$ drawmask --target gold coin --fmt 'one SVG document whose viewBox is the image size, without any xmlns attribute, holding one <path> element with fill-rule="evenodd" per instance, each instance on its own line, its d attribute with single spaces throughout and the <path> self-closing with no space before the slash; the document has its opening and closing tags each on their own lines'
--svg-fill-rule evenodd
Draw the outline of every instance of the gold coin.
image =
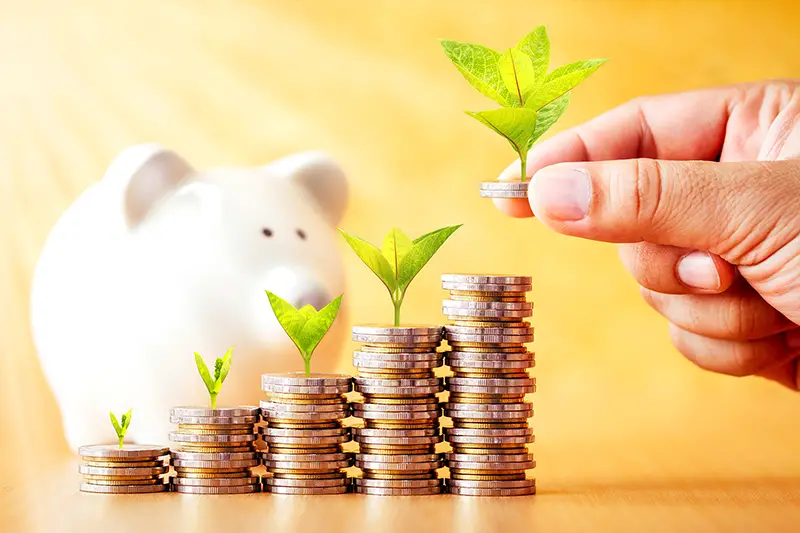
<svg viewBox="0 0 800 533">
<path fill-rule="evenodd" d="M 151 463 L 157 460 L 159 456 L 141 457 L 137 458 L 119 457 L 103 457 L 81 456 L 82 460 L 88 463 L 96 464 L 101 463 L 116 464 L 114 465 L 121 464 L 127 467 L 134 467 L 143 466 L 147 463 Z"/>
<path fill-rule="evenodd" d="M 226 434 L 230 431 L 239 431 L 252 432 L 255 424 L 178 424 L 178 429 L 181 433 L 184 430 L 194 431 L 201 430 L 212 430 L 219 434 Z"/>
<path fill-rule="evenodd" d="M 498 423 L 476 422 L 466 422 L 460 419 L 454 424 L 456 427 L 468 429 L 520 429 L 528 427 L 527 422 L 511 423 Z"/>
<path fill-rule="evenodd" d="M 524 401 L 524 395 L 514 394 L 516 395 L 481 395 L 469 393 L 455 393 L 451 392 L 448 400 L 452 403 L 463 403 L 467 404 L 472 403 L 490 403 L 494 404 L 505 403 L 520 403 Z"/>
<path fill-rule="evenodd" d="M 463 443 L 456 444 L 450 443 L 453 449 L 453 453 L 471 453 L 466 450 L 473 449 L 482 449 L 486 447 L 486 444 L 461 444 Z M 520 446 L 516 443 L 511 444 L 492 444 L 492 448 L 501 449 L 506 448 L 504 449 L 515 450 Z M 495 451 L 495 453 L 500 453 L 499 451 Z"/>
<path fill-rule="evenodd" d="M 180 451 L 184 452 L 199 453 L 238 453 L 255 451 L 253 447 L 199 447 L 201 446 L 193 447 L 182 446 Z"/>
<path fill-rule="evenodd" d="M 249 471 L 243 472 L 238 471 L 236 472 L 221 472 L 207 473 L 185 472 L 179 472 L 178 477 L 184 478 L 203 479 L 228 478 L 238 478 L 251 477 L 252 475 Z"/>
<path fill-rule="evenodd" d="M 312 423 L 283 420 L 268 419 L 268 427 L 278 429 L 335 429 L 343 427 L 339 421 L 320 423 Z"/>
<path fill-rule="evenodd" d="M 394 369 L 390 371 L 386 370 L 376 370 L 372 369 L 368 370 L 359 369 L 359 377 L 363 378 L 384 379 L 422 379 L 435 377 L 433 370 L 429 369 L 412 370 Z"/>
<path fill-rule="evenodd" d="M 509 297 L 513 296 L 516 297 L 520 295 L 520 292 L 495 291 L 486 291 L 464 290 L 449 290 L 449 295 L 462 296 L 476 296 L 499 297 Z"/>
<path fill-rule="evenodd" d="M 328 472 L 326 473 L 317 473 L 313 474 L 303 473 L 274 473 L 272 477 L 279 479 L 340 479 L 346 477 L 346 473 L 342 472 Z"/>
<path fill-rule="evenodd" d="M 266 471 L 276 474 L 321 474 L 330 473 L 333 471 L 338 471 L 338 469 L 330 468 L 326 468 L 314 469 L 310 468 L 306 469 L 292 469 L 274 468 L 268 466 Z"/>
<path fill-rule="evenodd" d="M 402 347 L 386 345 L 365 345 L 361 346 L 360 351 L 364 352 L 379 353 L 429 353 L 435 351 L 434 348 L 439 345 L 433 344 L 428 344 L 422 345 L 416 344 L 411 346 Z"/>
<path fill-rule="evenodd" d="M 188 473 L 201 474 L 225 474 L 245 472 L 249 472 L 249 468 L 206 468 L 184 467 L 174 467 L 176 472 L 180 476 Z"/>
<path fill-rule="evenodd" d="M 401 405 L 425 404 L 437 401 L 436 397 L 433 393 L 428 395 L 423 395 L 415 397 L 395 397 L 389 398 L 380 396 L 364 395 L 368 402 L 369 403 L 390 405 L 388 404 Z"/>
<path fill-rule="evenodd" d="M 346 402 L 346 397 L 341 394 L 302 394 L 280 393 L 270 393 L 267 394 L 268 400 L 275 403 L 298 404 L 336 404 Z"/>
<path fill-rule="evenodd" d="M 110 461 L 93 461 L 85 460 L 84 465 L 93 467 L 112 468 L 149 467 L 158 467 L 166 465 L 164 461 L 156 461 L 138 462 L 134 463 L 128 462 L 122 463 Z"/>
<path fill-rule="evenodd" d="M 293 447 L 270 445 L 269 448 L 269 453 L 280 454 L 286 454 L 288 455 L 295 454 L 299 455 L 312 454 L 343 453 L 341 446 L 325 447 L 316 447 L 318 448 L 304 446 L 302 447 Z"/>
<path fill-rule="evenodd" d="M 374 471 L 364 471 L 363 477 L 366 479 L 382 479 L 386 480 L 403 479 L 436 479 L 436 475 L 435 471 L 420 473 L 385 473 Z"/>
<path fill-rule="evenodd" d="M 479 455 L 498 455 L 521 454 L 525 454 L 529 453 L 527 447 L 516 445 L 510 448 L 499 448 L 493 447 L 489 448 L 485 447 L 487 445 L 479 445 L 483 447 L 471 448 L 465 448 L 465 450 L 461 452 L 454 452 L 459 453 Z"/>
<path fill-rule="evenodd" d="M 127 485 L 125 486 L 136 485 L 152 485 L 159 484 L 163 483 L 163 480 L 159 478 L 160 479 L 138 480 L 87 480 L 87 483 L 94 485 L 116 486 Z"/>
<path fill-rule="evenodd" d="M 526 479 L 526 474 L 522 473 L 513 474 L 509 475 L 465 474 L 458 471 L 451 471 L 450 476 L 451 479 L 481 481 L 509 481 L 522 480 Z"/>
<path fill-rule="evenodd" d="M 112 480 L 121 481 L 138 481 L 151 480 L 156 479 L 156 476 L 147 475 L 137 476 L 128 476 L 106 475 L 90 475 L 86 474 L 82 476 L 85 480 L 102 481 L 108 481 Z"/>
<path fill-rule="evenodd" d="M 471 343 L 475 346 L 470 346 L 465 343 L 463 344 L 450 344 L 454 348 L 453 352 L 484 353 L 525 353 L 528 351 L 525 346 L 515 344 L 504 347 L 497 345 L 492 345 L 480 343 Z"/>
<path fill-rule="evenodd" d="M 417 455 L 434 453 L 435 447 L 434 445 L 426 446 L 406 447 L 398 446 L 368 446 L 361 444 L 359 449 L 361 454 L 382 455 Z"/>
<path fill-rule="evenodd" d="M 453 295 L 451 292 L 450 299 L 454 301 L 465 301 L 488 302 L 526 302 L 526 298 L 523 296 L 496 296 L 474 295 Z"/>
<path fill-rule="evenodd" d="M 230 429 L 222 430 L 192 429 L 185 427 L 181 427 L 177 433 L 189 435 L 244 435 L 253 433 L 255 429 L 228 430 Z"/>
</svg>

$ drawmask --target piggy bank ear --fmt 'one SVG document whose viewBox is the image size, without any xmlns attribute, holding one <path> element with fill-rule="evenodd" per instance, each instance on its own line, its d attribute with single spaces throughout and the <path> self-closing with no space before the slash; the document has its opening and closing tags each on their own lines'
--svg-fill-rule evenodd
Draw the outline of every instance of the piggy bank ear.
<svg viewBox="0 0 800 533">
<path fill-rule="evenodd" d="M 271 174 L 293 181 L 305 191 L 331 225 L 336 226 L 341 219 L 347 206 L 348 196 L 348 186 L 346 177 L 340 166 L 329 156 L 320 152 L 310 151 L 291 155 L 278 160 L 270 164 L 266 167 Z"/>
<path fill-rule="evenodd" d="M 103 179 L 108 185 L 117 188 L 122 200 L 122 207 L 126 223 L 130 227 L 134 227 L 144 220 L 153 207 L 177 189 L 179 185 L 193 170 L 189 164 L 175 153 L 156 144 L 143 144 L 126 148 L 114 159 L 107 170 Z"/>
</svg>

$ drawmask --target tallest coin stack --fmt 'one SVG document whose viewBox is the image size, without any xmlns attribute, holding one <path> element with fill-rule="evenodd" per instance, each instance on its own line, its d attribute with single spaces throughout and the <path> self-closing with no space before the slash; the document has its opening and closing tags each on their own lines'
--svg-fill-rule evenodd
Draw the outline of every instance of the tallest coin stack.
<svg viewBox="0 0 800 533">
<path fill-rule="evenodd" d="M 533 436 L 527 420 L 533 415 L 532 405 L 524 400 L 526 394 L 535 391 L 535 379 L 528 376 L 527 369 L 534 365 L 534 356 L 524 345 L 533 341 L 533 327 L 525 319 L 532 316 L 533 305 L 526 300 L 526 293 L 531 290 L 531 278 L 526 276 L 503 276 L 444 274 L 442 278 L 443 288 L 450 291 L 450 299 L 443 301 L 443 311 L 454 324 L 445 326 L 445 338 L 452 351 L 445 352 L 445 360 L 455 375 L 445 380 L 450 399 L 444 405 L 444 414 L 452 419 L 454 427 L 445 429 L 445 434 L 454 451 L 445 455 L 450 472 L 448 486 L 449 493 L 478 496 L 511 496 L 535 494 L 535 480 L 527 477 L 527 470 L 535 466 L 533 455 L 528 452 L 527 444 L 533 442 Z"/>
</svg>

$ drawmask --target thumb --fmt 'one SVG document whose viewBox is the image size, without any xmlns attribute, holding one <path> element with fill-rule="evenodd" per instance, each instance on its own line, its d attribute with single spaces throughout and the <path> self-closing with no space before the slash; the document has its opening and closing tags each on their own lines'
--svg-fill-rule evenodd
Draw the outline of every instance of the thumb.
<svg viewBox="0 0 800 533">
<path fill-rule="evenodd" d="M 528 195 L 532 210 L 538 219 L 559 233 L 608 242 L 629 243 L 641 241 L 710 251 L 737 265 L 762 260 L 795 237 L 800 227 L 800 161 L 724 163 L 634 159 L 588 163 L 562 163 L 541 169 L 532 178 Z"/>
</svg>

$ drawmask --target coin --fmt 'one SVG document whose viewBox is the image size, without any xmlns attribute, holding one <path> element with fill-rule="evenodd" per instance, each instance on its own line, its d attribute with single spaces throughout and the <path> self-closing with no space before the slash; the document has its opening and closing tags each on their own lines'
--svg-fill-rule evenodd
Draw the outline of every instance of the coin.
<svg viewBox="0 0 800 533">
<path fill-rule="evenodd" d="M 356 485 L 355 492 L 368 495 L 385 496 L 418 496 L 440 494 L 442 490 L 440 486 L 418 487 L 380 487 L 360 485 Z"/>
<path fill-rule="evenodd" d="M 186 469 L 176 469 L 178 476 L 173 478 L 173 480 L 178 479 L 223 479 L 246 478 L 252 477 L 251 473 L 249 469 L 238 469 L 235 471 L 220 471 L 215 469 L 211 469 L 211 472 L 202 472 L 186 471 Z"/>
<path fill-rule="evenodd" d="M 238 406 L 240 407 L 221 408 L 185 407 L 175 407 L 170 409 L 170 416 L 181 417 L 194 417 L 215 418 L 224 417 L 222 418 L 257 416 L 259 412 L 258 408 L 254 406 Z"/>
<path fill-rule="evenodd" d="M 281 486 L 269 485 L 267 490 L 273 494 L 296 495 L 320 495 L 343 494 L 348 492 L 348 486 L 320 487 L 301 487 Z"/>
<path fill-rule="evenodd" d="M 308 397 L 311 395 L 320 395 L 345 394 L 351 390 L 351 386 L 348 382 L 348 385 L 312 386 L 288 385 L 282 385 L 268 382 L 266 383 L 262 382 L 262 390 L 271 394 L 291 394 L 299 396 L 301 395 Z M 272 401 L 276 401 L 276 397 L 272 397 Z"/>
<path fill-rule="evenodd" d="M 523 370 L 531 368 L 535 366 L 534 360 L 514 361 L 483 361 L 456 359 L 450 359 L 447 363 L 453 372 L 458 373 L 476 373 L 480 372 L 489 373 L 496 372 L 494 373 L 510 372 L 513 370 Z"/>
<path fill-rule="evenodd" d="M 534 479 L 506 480 L 470 480 L 450 479 L 446 482 L 449 487 L 457 487 L 479 489 L 510 489 L 535 488 L 536 483 Z"/>
<path fill-rule="evenodd" d="M 443 354 L 435 351 L 427 352 L 412 352 L 406 353 L 402 352 L 394 353 L 383 353 L 355 351 L 353 359 L 357 359 L 363 362 L 371 361 L 380 362 L 429 362 L 436 361 L 442 358 Z"/>
<path fill-rule="evenodd" d="M 259 462 L 257 458 L 244 460 L 212 460 L 208 461 L 198 460 L 192 460 L 172 459 L 172 465 L 176 467 L 203 469 L 223 469 L 228 468 L 232 469 L 239 468 L 245 468 L 258 466 Z"/>
<path fill-rule="evenodd" d="M 467 386 L 456 384 L 448 383 L 448 390 L 452 392 L 465 393 L 499 394 L 517 395 L 521 395 L 529 393 L 534 393 L 536 389 L 535 384 L 517 387 L 509 386 Z"/>
<path fill-rule="evenodd" d="M 207 417 L 197 417 L 175 416 L 170 415 L 170 422 L 181 425 L 185 424 L 192 425 L 207 425 L 211 426 L 218 425 L 232 425 L 255 424 L 259 421 L 259 416 L 227 417 L 219 417 L 215 416 Z"/>
<path fill-rule="evenodd" d="M 177 477 L 172 479 L 173 485 L 198 486 L 218 487 L 227 486 L 237 486 L 258 484 L 260 478 L 253 476 L 248 476 L 246 477 L 205 478 L 195 478 Z"/>
<path fill-rule="evenodd" d="M 532 290 L 532 284 L 496 284 L 482 283 L 480 284 L 442 281 L 442 288 L 453 291 L 464 291 L 488 293 L 501 293 L 504 295 L 524 293 L 528 292 Z"/>
<path fill-rule="evenodd" d="M 507 436 L 503 437 L 485 436 L 466 436 L 448 433 L 447 436 L 448 441 L 454 448 L 463 445 L 478 445 L 483 447 L 504 445 L 507 446 L 515 446 L 532 443 L 536 440 L 533 435 L 523 436 Z"/>
<path fill-rule="evenodd" d="M 270 477 L 266 477 L 262 478 L 262 481 L 273 479 L 298 480 L 310 480 L 333 479 L 347 479 L 347 473 L 338 470 L 333 472 L 319 473 L 275 473 Z"/>
<path fill-rule="evenodd" d="M 387 479 L 359 478 L 358 477 L 353 479 L 356 487 L 387 488 L 417 488 L 440 487 L 442 482 L 438 478 L 416 479 Z"/>
<path fill-rule="evenodd" d="M 357 436 L 366 437 L 385 438 L 389 439 L 397 437 L 436 437 L 440 436 L 439 428 L 413 429 L 382 429 L 360 428 L 352 428 L 353 435 Z"/>
<path fill-rule="evenodd" d="M 512 302 L 474 301 L 452 300 L 443 300 L 442 305 L 449 313 L 451 308 L 458 309 L 483 310 L 485 309 L 505 311 L 524 311 L 533 309 L 533 304 L 529 302 Z"/>
<path fill-rule="evenodd" d="M 339 421 L 350 416 L 350 410 L 346 411 L 342 410 L 334 412 L 286 412 L 270 411 L 264 410 L 264 418 L 268 420 L 270 424 L 277 424 L 281 422 L 294 425 L 300 423 L 314 424 L 335 421 Z"/>
<path fill-rule="evenodd" d="M 169 485 L 163 483 L 152 485 L 124 485 L 120 486 L 100 485 L 86 483 L 82 483 L 79 488 L 83 492 L 109 494 L 138 494 L 164 492 L 168 490 Z"/>
<path fill-rule="evenodd" d="M 168 456 L 165 456 L 155 461 L 120 461 L 118 462 L 114 460 L 104 461 L 84 460 L 84 465 L 92 467 L 105 468 L 156 468 L 164 466 L 168 460 Z"/>
<path fill-rule="evenodd" d="M 445 453 L 444 458 L 450 462 L 485 462 L 489 463 L 496 462 L 529 462 L 533 461 L 533 454 L 528 453 L 520 454 L 490 454 L 480 455 L 456 453 Z"/>
<path fill-rule="evenodd" d="M 530 285 L 533 279 L 529 276 L 490 275 L 484 274 L 468 274 L 446 273 L 441 275 L 442 282 L 481 284 L 525 285 Z"/>
<path fill-rule="evenodd" d="M 389 360 L 366 359 L 353 357 L 353 365 L 361 370 L 366 369 L 375 369 L 390 370 L 395 369 L 400 371 L 405 370 L 427 370 L 436 368 L 442 365 L 443 361 L 443 357 L 439 357 L 435 359 L 397 361 Z"/>
<path fill-rule="evenodd" d="M 434 410 L 424 411 L 392 412 L 387 412 L 365 411 L 357 410 L 353 412 L 354 416 L 368 421 L 376 420 L 391 421 L 409 421 L 432 420 L 438 420 L 441 411 L 438 408 Z"/>
<path fill-rule="evenodd" d="M 376 437 L 360 435 L 354 435 L 354 440 L 357 442 L 372 445 L 417 445 L 434 444 L 442 441 L 442 435 L 419 437 Z"/>
<path fill-rule="evenodd" d="M 416 325 L 414 324 L 402 326 L 395 326 L 384 324 L 363 324 L 353 326 L 352 330 L 353 334 L 378 335 L 385 335 L 418 336 L 422 335 L 429 336 L 434 336 L 441 333 L 442 327 L 438 325 Z"/>
<path fill-rule="evenodd" d="M 295 471 L 326 470 L 335 470 L 352 466 L 352 461 L 350 457 L 346 459 L 337 461 L 313 461 L 291 460 L 271 461 L 273 460 L 264 460 L 263 463 L 268 470 L 273 468 L 288 471 L 288 470 Z"/>
<path fill-rule="evenodd" d="M 441 461 L 442 457 L 440 454 L 425 454 L 402 456 L 358 453 L 355 456 L 356 461 L 366 462 L 383 463 L 413 462 L 418 463 L 428 463 Z"/>
<path fill-rule="evenodd" d="M 101 479 L 85 477 L 84 482 L 92 485 L 113 486 L 130 486 L 147 485 L 164 484 L 164 480 L 160 478 L 153 478 L 140 480 L 124 479 Z"/>
<path fill-rule="evenodd" d="M 497 489 L 474 488 L 455 486 L 449 486 L 447 491 L 451 494 L 470 496 L 489 496 L 494 497 L 515 496 L 534 495 L 536 492 L 535 485 L 533 487 L 504 489 L 497 488 Z"/>
<path fill-rule="evenodd" d="M 302 372 L 291 372 L 285 373 L 262 374 L 262 387 L 266 385 L 297 386 L 301 388 L 305 388 L 326 387 L 330 386 L 337 387 L 348 387 L 353 377 L 345 374 L 312 374 L 309 376 Z"/>
<path fill-rule="evenodd" d="M 269 452 L 270 453 L 261 453 L 262 457 L 265 461 L 276 462 L 286 461 L 293 462 L 316 462 L 345 461 L 350 459 L 350 454 L 341 452 L 337 453 L 322 454 L 318 453 L 298 454 L 281 454 Z"/>
<path fill-rule="evenodd" d="M 439 402 L 435 399 L 431 399 L 425 403 L 403 404 L 380 404 L 360 402 L 352 402 L 353 409 L 365 412 L 402 412 L 439 410 Z"/>
<path fill-rule="evenodd" d="M 352 334 L 352 340 L 356 342 L 370 344 L 394 344 L 413 345 L 421 343 L 432 344 L 436 344 L 440 342 L 442 338 L 442 334 L 440 330 L 437 334 L 433 335 L 382 335 Z"/>
<path fill-rule="evenodd" d="M 260 492 L 260 484 L 254 483 L 254 484 L 231 486 L 203 486 L 181 485 L 173 485 L 173 491 L 184 494 L 216 494 L 220 495 L 227 494 L 242 494 Z"/>
<path fill-rule="evenodd" d="M 78 452 L 83 459 L 114 459 L 114 461 L 122 462 L 126 460 L 136 461 L 154 458 L 169 454 L 169 448 L 155 445 L 144 445 L 126 444 L 121 448 L 117 445 L 110 445 L 102 445 L 80 446 Z"/>
<path fill-rule="evenodd" d="M 170 441 L 183 443 L 210 444 L 231 443 L 229 444 L 248 443 L 255 441 L 257 437 L 254 433 L 244 434 L 190 434 L 179 432 L 170 432 L 169 437 Z"/>
<path fill-rule="evenodd" d="M 271 487 L 298 487 L 311 488 L 334 487 L 348 486 L 348 479 L 344 476 L 333 478 L 296 479 L 286 478 L 264 477 L 263 484 Z"/>
<path fill-rule="evenodd" d="M 274 437 L 299 438 L 322 438 L 348 436 L 350 432 L 349 428 L 340 427 L 325 429 L 303 429 L 285 428 L 263 427 L 259 427 L 259 432 L 265 436 Z"/>
<path fill-rule="evenodd" d="M 393 386 L 386 386 L 366 385 L 356 384 L 355 390 L 365 395 L 383 395 L 395 398 L 416 395 L 418 396 L 436 394 L 445 390 L 441 380 L 438 385 L 426 386 L 403 387 Z"/>
<path fill-rule="evenodd" d="M 342 401 L 335 404 L 302 404 L 282 403 L 266 401 L 261 401 L 260 406 L 262 411 L 267 410 L 271 411 L 295 413 L 300 412 L 332 412 L 345 411 L 349 409 L 349 405 L 347 401 Z"/>
<path fill-rule="evenodd" d="M 155 476 L 163 474 L 168 471 L 168 467 L 164 466 L 150 467 L 96 467 L 83 464 L 79 466 L 79 473 L 87 475 L 104 476 Z"/>
<path fill-rule="evenodd" d="M 521 327 L 517 325 L 507 326 L 494 324 L 491 326 L 468 326 L 448 325 L 444 326 L 445 338 L 451 335 L 479 335 L 483 334 L 488 335 L 506 335 L 510 336 L 525 335 L 533 335 L 536 329 L 527 325 L 525 327 Z"/>
<path fill-rule="evenodd" d="M 527 318 L 533 315 L 532 309 L 514 310 L 491 309 L 485 308 L 471 308 L 443 307 L 443 312 L 452 319 L 459 317 L 474 317 L 485 318 L 512 319 Z"/>
<path fill-rule="evenodd" d="M 507 461 L 503 460 L 495 461 L 482 460 L 467 460 L 463 461 L 459 460 L 448 460 L 448 468 L 455 469 L 486 472 L 484 471 L 514 470 L 526 470 L 534 468 L 536 463 L 532 460 L 522 461 Z"/>
<path fill-rule="evenodd" d="M 254 459 L 257 457 L 255 451 L 232 453 L 210 453 L 198 452 L 172 451 L 172 458 L 176 460 L 187 461 L 242 461 Z"/>
</svg>

